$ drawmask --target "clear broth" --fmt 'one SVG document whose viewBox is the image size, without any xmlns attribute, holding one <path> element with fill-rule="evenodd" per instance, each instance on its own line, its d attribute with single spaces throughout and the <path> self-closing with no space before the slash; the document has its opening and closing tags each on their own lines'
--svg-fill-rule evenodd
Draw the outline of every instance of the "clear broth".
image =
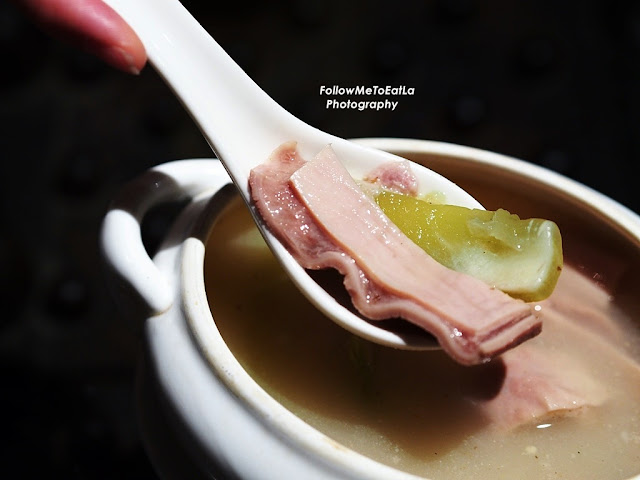
<svg viewBox="0 0 640 480">
<path fill-rule="evenodd" d="M 300 418 L 340 443 L 385 464 L 431 479 L 552 479 L 626 479 L 640 471 L 640 330 L 634 321 L 638 318 L 639 248 L 633 241 L 603 222 L 595 222 L 592 214 L 549 194 L 540 201 L 525 197 L 536 188 L 523 189 L 498 177 L 478 185 L 464 180 L 475 173 L 462 169 L 447 175 L 460 174 L 456 180 L 490 208 L 501 206 L 524 216 L 540 216 L 558 221 L 563 233 L 567 269 L 554 296 L 565 297 L 564 305 L 576 303 L 598 311 L 612 321 L 613 334 L 595 330 L 594 349 L 600 337 L 633 360 L 630 368 L 620 368 L 615 355 L 594 355 L 590 346 L 567 330 L 548 321 L 542 334 L 534 340 L 552 351 L 566 352 L 584 364 L 594 379 L 605 383 L 609 395 L 605 404 L 572 414 L 538 419 L 508 432 L 495 429 L 463 393 L 471 390 L 489 395 L 499 386 L 500 362 L 472 368 L 457 365 L 441 352 L 410 352 L 381 347 L 358 339 L 319 314 L 286 278 L 260 237 L 245 206 L 234 199 L 215 224 L 207 246 L 205 264 L 205 282 L 214 319 L 222 335 L 239 362 L 266 391 Z M 573 283 L 579 275 L 595 278 L 598 284 L 586 282 L 576 289 Z M 577 311 L 573 324 L 580 324 L 582 312 Z M 509 204 L 497 203 L 497 198 L 509 198 Z"/>
</svg>

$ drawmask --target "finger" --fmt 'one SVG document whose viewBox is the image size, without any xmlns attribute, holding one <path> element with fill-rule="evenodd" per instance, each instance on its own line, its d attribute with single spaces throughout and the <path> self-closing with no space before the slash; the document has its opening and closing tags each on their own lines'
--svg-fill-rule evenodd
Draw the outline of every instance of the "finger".
<svg viewBox="0 0 640 480">
<path fill-rule="evenodd" d="M 97 56 L 109 64 L 121 70 L 136 74 L 144 67 L 147 58 L 143 44 L 133 30 L 120 16 L 101 0 L 15 0 L 37 24 L 55 36 L 71 43 Z"/>
</svg>

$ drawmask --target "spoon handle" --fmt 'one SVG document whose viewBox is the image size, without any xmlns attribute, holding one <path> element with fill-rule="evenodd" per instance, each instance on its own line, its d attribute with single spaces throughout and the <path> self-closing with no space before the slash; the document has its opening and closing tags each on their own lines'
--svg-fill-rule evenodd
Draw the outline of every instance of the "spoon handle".
<svg viewBox="0 0 640 480">
<path fill-rule="evenodd" d="M 291 127 L 311 128 L 291 115 L 273 100 L 244 72 L 186 9 L 178 0 L 105 0 L 137 33 L 144 45 L 150 62 L 188 110 L 216 154 L 220 158 L 244 197 L 248 199 L 247 179 L 251 168 L 265 160 L 280 143 L 294 139 L 283 137 L 291 134 Z M 286 123 L 287 128 L 279 128 Z"/>
</svg>

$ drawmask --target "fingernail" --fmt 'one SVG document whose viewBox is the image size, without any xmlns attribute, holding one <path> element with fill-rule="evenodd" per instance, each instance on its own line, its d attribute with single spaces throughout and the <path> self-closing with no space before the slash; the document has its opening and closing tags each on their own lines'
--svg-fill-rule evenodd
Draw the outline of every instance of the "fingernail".
<svg viewBox="0 0 640 480">
<path fill-rule="evenodd" d="M 137 75 L 140 73 L 140 69 L 135 65 L 134 57 L 128 52 L 120 47 L 112 46 L 101 50 L 98 55 L 107 62 L 115 67 L 131 74 Z"/>
</svg>

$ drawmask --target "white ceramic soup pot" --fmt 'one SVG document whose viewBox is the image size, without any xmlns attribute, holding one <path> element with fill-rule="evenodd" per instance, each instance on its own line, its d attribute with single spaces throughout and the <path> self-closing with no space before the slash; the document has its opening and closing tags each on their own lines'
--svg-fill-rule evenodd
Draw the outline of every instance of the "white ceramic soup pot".
<svg viewBox="0 0 640 480">
<path fill-rule="evenodd" d="M 298 418 L 262 389 L 242 367 L 224 341 L 209 308 L 203 269 L 207 239 L 217 217 L 235 191 L 222 165 L 215 159 L 196 159 L 168 163 L 154 168 L 126 186 L 103 220 L 102 246 L 112 273 L 111 284 L 124 311 L 144 321 L 145 354 L 142 358 L 139 379 L 139 416 L 144 442 L 154 466 L 164 478 L 317 479 L 361 479 L 408 480 L 416 477 L 374 461 L 335 442 Z M 479 178 L 486 180 L 484 186 L 472 191 L 487 208 L 499 208 L 500 200 L 491 200 L 492 191 L 499 189 L 501 196 L 520 197 L 523 205 L 533 204 L 551 209 L 561 202 L 580 223 L 590 216 L 602 218 L 610 228 L 640 252 L 640 217 L 613 200 L 556 173 L 519 160 L 472 148 L 431 141 L 400 139 L 359 139 L 363 144 L 395 153 L 426 165 L 450 178 L 465 188 Z M 157 204 L 185 197 L 189 199 L 152 260 L 148 255 L 141 240 L 140 225 L 145 214 Z"/>
</svg>

